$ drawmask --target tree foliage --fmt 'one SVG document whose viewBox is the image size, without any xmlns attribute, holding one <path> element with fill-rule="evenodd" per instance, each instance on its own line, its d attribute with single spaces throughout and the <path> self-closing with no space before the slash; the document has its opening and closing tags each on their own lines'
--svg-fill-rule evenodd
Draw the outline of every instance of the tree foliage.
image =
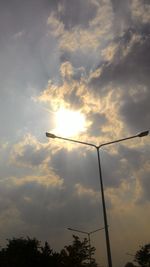
<svg viewBox="0 0 150 267">
<path fill-rule="evenodd" d="M 144 267 L 150 267 L 150 243 L 148 244 L 147 244 L 141 247 L 141 249 L 136 252 L 134 260 L 136 262 L 141 266 Z"/>
<path fill-rule="evenodd" d="M 49 245 L 48 242 L 45 242 L 44 246 L 41 246 L 41 242 L 34 238 L 17 238 L 7 239 L 8 243 L 5 248 L 0 249 L 0 267 L 42 267 L 90 267 L 89 260 L 89 253 L 91 253 L 91 257 L 95 251 L 95 247 L 89 248 L 88 240 L 86 238 L 81 242 L 78 236 L 73 236 L 73 241 L 71 245 L 66 246 L 62 249 L 60 253 L 54 252 Z M 97 265 L 94 259 L 92 257 L 92 267 L 96 267 Z"/>
<path fill-rule="evenodd" d="M 137 267 L 131 262 L 127 262 L 124 267 Z"/>
<path fill-rule="evenodd" d="M 7 248 L 3 248 L 0 253 L 0 267 L 3 266 L 19 267 L 20 266 L 24 267 L 27 266 L 38 266 L 39 260 L 39 254 L 40 256 L 39 247 L 40 243 L 39 241 L 35 239 L 30 239 L 28 236 L 25 240 L 25 238 L 18 238 L 8 239 L 8 243 L 6 247 Z"/>
<path fill-rule="evenodd" d="M 65 247 L 61 252 L 62 258 L 63 266 L 68 267 L 75 267 L 90 266 L 90 259 L 89 255 L 93 255 L 95 251 L 95 248 L 93 247 L 89 247 L 89 244 L 87 238 L 83 238 L 85 239 L 82 241 L 80 241 L 79 237 L 74 235 L 73 236 L 73 244 Z M 91 266 L 96 266 L 96 264 L 95 259 L 91 258 Z"/>
</svg>

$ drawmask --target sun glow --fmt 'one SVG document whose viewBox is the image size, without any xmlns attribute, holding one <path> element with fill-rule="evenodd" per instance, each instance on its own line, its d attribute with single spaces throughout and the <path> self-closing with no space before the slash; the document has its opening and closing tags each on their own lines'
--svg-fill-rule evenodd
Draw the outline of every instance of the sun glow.
<svg viewBox="0 0 150 267">
<path fill-rule="evenodd" d="M 66 137 L 69 137 L 77 135 L 80 132 L 85 131 L 85 119 L 84 115 L 79 112 L 75 111 L 68 110 L 64 108 L 60 108 L 56 113 L 56 125 L 55 132 L 58 136 L 59 135 Z"/>
</svg>

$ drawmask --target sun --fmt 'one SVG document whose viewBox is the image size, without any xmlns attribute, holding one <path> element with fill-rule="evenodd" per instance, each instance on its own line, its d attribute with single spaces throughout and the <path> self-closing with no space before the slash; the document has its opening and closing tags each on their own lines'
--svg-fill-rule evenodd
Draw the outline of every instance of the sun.
<svg viewBox="0 0 150 267">
<path fill-rule="evenodd" d="M 56 134 L 61 136 L 68 137 L 74 136 L 80 133 L 81 132 L 85 131 L 85 118 L 83 114 L 82 114 L 78 111 L 73 111 L 68 109 L 62 108 L 60 108 L 56 113 L 55 117 L 55 121 L 56 125 L 55 132 Z"/>
</svg>

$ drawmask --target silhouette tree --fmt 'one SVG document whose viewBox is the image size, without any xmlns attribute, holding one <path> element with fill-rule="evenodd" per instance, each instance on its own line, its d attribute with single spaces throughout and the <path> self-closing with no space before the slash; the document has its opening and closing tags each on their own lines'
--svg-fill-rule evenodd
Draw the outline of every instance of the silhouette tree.
<svg viewBox="0 0 150 267">
<path fill-rule="evenodd" d="M 137 267 L 131 262 L 127 262 L 124 267 Z"/>
<path fill-rule="evenodd" d="M 34 238 L 33 239 L 28 237 L 26 238 L 19 238 L 7 239 L 8 243 L 5 248 L 0 249 L 0 267 L 42 267 L 84 267 L 90 267 L 89 260 L 89 253 L 91 253 L 91 257 L 95 251 L 94 247 L 89 248 L 88 240 L 86 238 L 82 241 L 79 240 L 79 237 L 73 235 L 73 241 L 72 245 L 66 246 L 64 248 L 60 253 L 54 252 L 49 245 L 48 242 L 45 242 L 44 246 L 41 246 L 41 242 Z M 91 266 L 94 267 L 98 267 L 95 261 L 92 257 Z"/>
<path fill-rule="evenodd" d="M 62 264 L 62 266 L 67 267 L 75 267 L 90 266 L 89 257 L 89 252 L 92 257 L 93 253 L 94 255 L 95 249 L 94 247 L 89 248 L 89 244 L 87 238 L 83 238 L 85 239 L 82 241 L 80 241 L 78 236 L 73 235 L 73 244 L 65 247 L 61 252 Z M 92 258 L 91 261 L 91 266 L 96 267 L 97 265 L 95 261 L 96 260 Z"/>
<path fill-rule="evenodd" d="M 53 249 L 51 249 L 47 241 L 46 241 L 43 248 L 42 246 L 41 249 L 41 256 L 40 260 L 41 262 L 41 266 L 48 267 L 46 266 L 51 267 L 49 266 L 56 267 L 61 267 L 61 257 L 60 253 L 54 252 L 53 253 Z"/>
<path fill-rule="evenodd" d="M 20 266 L 24 267 L 28 266 L 29 267 L 39 266 L 40 262 L 40 255 L 39 248 L 40 242 L 36 239 L 30 239 L 28 236 L 27 239 L 23 238 L 18 238 L 8 239 L 8 243 L 6 248 L 3 248 L 0 252 L 0 267 L 20 267 Z"/>
<path fill-rule="evenodd" d="M 50 247 L 47 241 L 46 241 L 43 248 L 42 246 L 41 249 L 41 253 L 40 262 L 41 262 L 43 266 L 51 266 L 51 263 L 52 259 L 51 261 L 53 251 Z"/>
<path fill-rule="evenodd" d="M 150 267 L 150 243 L 148 244 L 147 244 L 141 247 L 141 249 L 136 252 L 134 260 L 136 262 L 141 266 L 144 267 Z"/>
</svg>

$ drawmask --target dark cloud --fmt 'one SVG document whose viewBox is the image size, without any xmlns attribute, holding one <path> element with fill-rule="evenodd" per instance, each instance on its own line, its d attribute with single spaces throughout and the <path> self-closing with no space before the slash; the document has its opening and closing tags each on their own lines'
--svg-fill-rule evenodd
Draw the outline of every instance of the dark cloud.
<svg viewBox="0 0 150 267">
<path fill-rule="evenodd" d="M 0 20 L 0 28 L 2 31 L 1 39 L 2 37 L 4 41 L 6 39 L 5 38 L 11 34 L 14 34 L 19 32 L 23 30 L 31 31 L 32 30 L 41 31 L 46 21 L 50 11 L 57 8 L 57 4 L 59 3 L 59 0 L 52 0 L 50 1 L 46 0 L 40 1 L 42 0 L 28 0 L 24 2 L 20 2 L 19 0 L 13 0 L 15 1 L 11 2 L 8 0 L 5 1 L 1 1 Z"/>
<path fill-rule="evenodd" d="M 1 209 L 1 213 L 7 210 L 15 208 L 19 215 L 20 222 L 26 223 L 26 228 L 38 227 L 39 231 L 44 231 L 41 229 L 45 229 L 49 233 L 50 229 L 65 229 L 68 225 L 72 225 L 80 223 L 84 223 L 95 220 L 95 217 L 97 217 L 97 209 L 99 208 L 99 204 L 91 202 L 89 196 L 82 196 L 80 197 L 74 194 L 74 190 L 66 185 L 66 189 L 58 189 L 53 187 L 49 187 L 39 184 L 35 181 L 36 182 L 26 182 L 22 185 L 13 185 L 9 186 L 9 181 L 8 183 L 8 188 L 6 182 L 4 186 L 1 186 L 1 197 L 2 199 L 0 207 Z M 7 221 L 7 214 L 5 218 Z M 102 219 L 100 215 L 101 221 Z"/>
<path fill-rule="evenodd" d="M 64 24 L 66 29 L 70 29 L 75 26 L 88 27 L 88 25 L 89 21 L 93 19 L 95 17 L 97 9 L 95 4 L 93 3 L 89 0 L 84 1 L 80 0 L 75 0 L 77 1 L 72 0 L 68 1 L 67 0 L 63 0 L 61 3 L 63 6 L 62 12 L 60 12 L 59 17 L 59 18 Z"/>
<path fill-rule="evenodd" d="M 121 158 L 126 159 L 129 165 L 131 165 L 131 168 L 133 168 L 137 170 L 140 168 L 141 164 L 144 164 L 143 160 L 144 160 L 142 156 L 143 156 L 142 149 L 139 149 L 129 148 L 125 146 L 121 145 L 119 147 L 119 153 Z M 138 139 L 137 140 L 138 142 Z"/>
<path fill-rule="evenodd" d="M 80 69 L 78 68 L 83 68 L 84 70 L 84 72 L 82 72 L 83 77 L 85 77 L 87 78 L 90 72 L 98 65 L 99 61 L 98 51 L 91 48 L 92 49 L 76 49 L 75 51 L 71 51 L 71 52 L 66 49 L 63 48 L 61 51 L 60 58 L 60 62 L 64 62 L 69 61 L 74 67 L 75 68 Z M 80 77 L 79 73 L 81 74 L 81 71 L 78 71 L 78 75 L 75 74 L 75 78 L 79 77 L 79 80 L 81 76 Z"/>
<path fill-rule="evenodd" d="M 134 130 L 139 130 L 149 128 L 150 115 L 149 102 L 150 97 L 149 93 L 150 75 L 149 77 L 150 62 L 150 58 L 149 54 L 150 46 L 149 28 L 148 25 L 144 25 L 138 32 L 133 29 L 129 29 L 123 36 L 119 41 L 118 52 L 116 52 L 114 59 L 111 63 L 105 63 L 101 66 L 102 68 L 102 72 L 99 78 L 93 78 L 90 84 L 100 94 L 107 94 L 107 85 L 112 85 L 114 91 L 116 86 L 121 88 L 123 93 L 123 100 L 120 106 L 120 114 L 122 118 L 129 127 Z M 141 39 L 133 44 L 130 49 L 129 53 L 125 56 L 122 55 L 122 53 L 129 45 L 133 35 L 135 35 L 135 39 L 138 33 Z M 143 93 L 139 94 L 139 98 L 140 99 L 136 100 L 138 94 L 138 89 L 139 86 L 143 87 Z M 129 90 L 131 90 L 134 89 L 137 93 L 134 97 L 129 94 Z M 144 87 L 146 87 L 146 91 L 144 91 Z M 137 90 L 135 89 L 137 86 Z"/>
<path fill-rule="evenodd" d="M 114 13 L 114 23 L 115 33 L 118 34 L 118 30 L 121 34 L 121 31 L 125 28 L 126 28 L 130 25 L 132 21 L 131 14 L 130 5 L 131 7 L 131 1 L 129 0 L 123 1 L 125 0 L 111 0 Z"/>
<path fill-rule="evenodd" d="M 38 149 L 33 146 L 29 144 L 26 144 L 23 149 L 23 151 L 21 151 L 21 155 L 19 151 L 18 150 L 18 154 L 15 156 L 15 160 L 17 164 L 19 163 L 24 165 L 25 164 L 27 166 L 38 166 L 45 160 L 46 156 L 49 153 L 44 149 Z"/>
<path fill-rule="evenodd" d="M 146 92 L 144 99 L 137 101 L 139 102 L 134 102 L 132 98 L 130 97 L 126 97 L 126 99 L 123 104 L 120 110 L 121 117 L 122 117 L 126 124 L 132 131 L 133 132 L 139 132 L 147 129 L 148 131 L 150 127 L 150 108 L 149 104 L 150 96 L 149 91 L 147 94 Z"/>
<path fill-rule="evenodd" d="M 118 154 L 119 155 L 112 155 L 111 153 L 107 152 L 102 148 L 100 151 L 101 159 L 101 165 L 103 177 L 105 188 L 112 188 L 119 187 L 123 180 L 128 178 L 129 176 L 130 170 L 125 167 L 123 162 L 122 161 L 122 155 Z"/>
<path fill-rule="evenodd" d="M 55 194 L 50 190 L 46 192 L 40 188 L 36 188 L 34 200 L 33 197 L 31 203 L 26 202 L 23 200 L 19 202 L 18 207 L 19 211 L 21 212 L 21 216 L 24 221 L 32 225 L 32 224 L 37 225 L 37 221 L 39 225 L 40 223 L 40 227 L 47 227 L 48 224 L 51 229 L 52 227 L 59 228 L 64 228 L 68 225 L 72 225 L 80 219 L 80 223 L 91 219 L 95 214 L 95 209 L 94 205 L 90 204 L 88 197 L 84 199 L 84 196 L 80 199 L 77 197 L 73 197 L 73 194 L 68 193 L 68 190 L 63 193 L 59 193 L 57 190 Z M 61 206 L 61 203 L 64 203 L 64 205 Z M 39 191 L 39 196 L 37 195 Z M 34 209 L 34 214 L 32 213 Z M 89 214 L 89 209 L 91 211 Z M 37 200 L 42 199 L 39 201 Z M 49 197 L 48 195 L 49 192 Z M 65 203 L 64 202 L 65 199 Z"/>
<path fill-rule="evenodd" d="M 100 113 L 95 113 L 93 114 L 94 113 L 88 115 L 88 119 L 92 122 L 91 126 L 89 128 L 88 133 L 93 136 L 101 136 L 103 135 L 102 130 L 102 126 L 106 124 L 107 123 L 107 119 L 105 115 Z"/>
<path fill-rule="evenodd" d="M 78 151 L 67 152 L 69 151 L 62 149 L 57 153 L 54 154 L 51 160 L 51 163 L 54 169 L 57 174 L 64 178 L 67 184 L 72 184 L 80 183 L 86 185 L 91 186 L 96 189 L 98 179 L 96 178 L 98 174 L 97 172 L 98 170 L 97 162 L 94 153 L 89 151 L 88 155 L 85 157 L 81 156 L 83 155 Z"/>
<path fill-rule="evenodd" d="M 51 162 L 53 168 L 57 174 L 61 177 L 65 179 L 65 181 L 68 185 L 74 183 L 72 184 L 80 183 L 91 188 L 95 190 L 99 187 L 99 179 L 98 166 L 97 155 L 96 151 L 87 151 L 83 158 L 81 152 L 76 151 L 70 152 L 62 149 L 52 157 Z M 121 155 L 112 155 L 102 149 L 101 152 L 101 158 L 104 183 L 106 188 L 119 186 L 122 180 L 128 176 L 128 170 L 125 171 L 127 172 L 123 175 L 125 176 L 121 175 L 121 171 L 124 170 L 124 165 L 121 161 Z"/>
<path fill-rule="evenodd" d="M 80 108 L 83 104 L 83 102 L 81 98 L 77 95 L 77 89 L 79 88 L 74 88 L 70 94 L 66 94 L 64 97 L 65 101 L 69 103 L 71 103 L 71 107 L 72 109 L 76 109 Z"/>
<path fill-rule="evenodd" d="M 138 32 L 136 32 L 132 29 L 129 29 L 119 41 L 118 51 L 115 56 L 114 60 L 110 64 L 106 63 L 105 62 L 102 66 L 103 70 L 101 76 L 98 78 L 94 78 L 91 83 L 96 87 L 100 86 L 102 87 L 107 84 L 111 82 L 118 85 L 122 86 L 132 84 L 144 84 L 148 85 L 149 83 L 149 69 L 150 59 L 149 55 L 150 43 L 149 33 L 144 34 L 144 32 L 148 30 L 147 26 L 145 27 L 144 27 L 142 32 L 139 32 L 139 33 L 142 39 L 135 43 L 131 48 L 130 52 L 124 57 L 123 57 L 122 53 L 127 47 L 127 46 L 131 44 L 129 43 L 134 33 L 138 34 Z"/>
</svg>

